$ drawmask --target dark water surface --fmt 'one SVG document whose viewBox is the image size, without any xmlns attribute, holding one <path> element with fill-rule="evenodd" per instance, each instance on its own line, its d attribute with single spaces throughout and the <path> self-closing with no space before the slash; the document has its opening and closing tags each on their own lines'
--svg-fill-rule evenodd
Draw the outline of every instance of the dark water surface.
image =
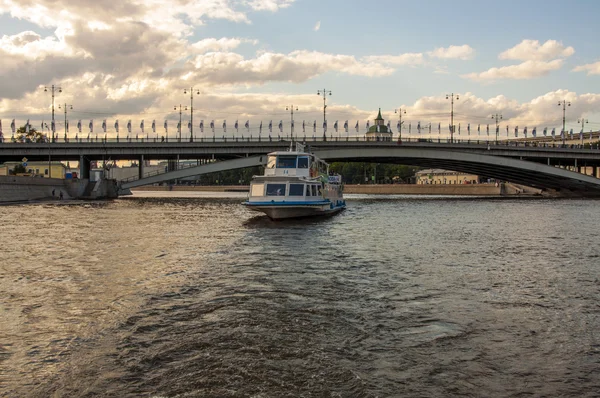
<svg viewBox="0 0 600 398">
<path fill-rule="evenodd" d="M 241 198 L 156 197 L 123 199 L 110 203 L 69 206 L 37 205 L 0 207 L 1 244 L 0 261 L 0 395 L 11 397 L 360 397 L 491 396 L 600 396 L 600 201 L 550 200 L 430 199 L 402 197 L 350 197 L 348 210 L 336 217 L 275 223 L 240 206 Z"/>
</svg>

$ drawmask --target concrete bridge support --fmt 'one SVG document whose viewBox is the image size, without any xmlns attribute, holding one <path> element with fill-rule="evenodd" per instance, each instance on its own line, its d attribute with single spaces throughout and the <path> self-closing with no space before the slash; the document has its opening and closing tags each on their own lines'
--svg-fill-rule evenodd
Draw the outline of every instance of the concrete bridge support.
<svg viewBox="0 0 600 398">
<path fill-rule="evenodd" d="M 140 180 L 141 179 L 144 178 L 144 155 L 140 155 L 139 160 L 138 176 Z"/>
<path fill-rule="evenodd" d="M 90 179 L 90 161 L 83 155 L 80 156 L 79 164 L 80 174 L 79 178 L 84 179 Z"/>
</svg>

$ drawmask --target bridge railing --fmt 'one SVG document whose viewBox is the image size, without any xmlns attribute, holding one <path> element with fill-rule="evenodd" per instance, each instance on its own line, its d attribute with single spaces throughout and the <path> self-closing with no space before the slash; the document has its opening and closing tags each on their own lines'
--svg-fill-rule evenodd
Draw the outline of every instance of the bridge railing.
<svg viewBox="0 0 600 398">
<path fill-rule="evenodd" d="M 580 140 L 569 140 L 564 144 L 561 139 L 554 140 L 538 137 L 527 140 L 522 138 L 496 140 L 491 137 L 457 137 L 452 140 L 446 137 L 425 137 L 427 138 L 405 136 L 400 139 L 397 134 L 394 138 L 384 137 L 368 137 L 364 135 L 346 135 L 340 134 L 316 135 L 245 136 L 197 137 L 185 139 L 164 137 L 128 138 L 101 138 L 89 136 L 85 138 L 81 137 L 56 139 L 52 142 L 24 142 L 11 139 L 0 139 L 0 145 L 36 143 L 55 144 L 71 144 L 75 145 L 82 144 L 126 144 L 136 145 L 146 143 L 156 143 L 168 145 L 176 144 L 213 143 L 249 143 L 294 141 L 313 142 L 395 142 L 399 144 L 423 143 L 446 144 L 502 146 L 561 148 L 580 148 L 600 149 L 598 141 L 591 142 L 588 137 L 587 142 Z M 600 136 L 596 135 L 595 139 L 600 140 Z"/>
</svg>

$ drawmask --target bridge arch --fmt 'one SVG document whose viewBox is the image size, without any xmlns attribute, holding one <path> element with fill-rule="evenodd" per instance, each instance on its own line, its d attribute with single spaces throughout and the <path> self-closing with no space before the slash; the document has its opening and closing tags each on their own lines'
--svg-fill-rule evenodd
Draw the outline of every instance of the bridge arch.
<svg viewBox="0 0 600 398">
<path fill-rule="evenodd" d="M 316 155 L 329 162 L 338 161 L 353 161 L 410 165 L 458 171 L 525 185 L 542 189 L 565 190 L 594 195 L 600 195 L 600 180 L 594 177 L 552 166 L 512 158 L 446 150 L 408 147 L 396 146 L 398 147 L 350 148 L 336 148 L 316 150 Z"/>
</svg>

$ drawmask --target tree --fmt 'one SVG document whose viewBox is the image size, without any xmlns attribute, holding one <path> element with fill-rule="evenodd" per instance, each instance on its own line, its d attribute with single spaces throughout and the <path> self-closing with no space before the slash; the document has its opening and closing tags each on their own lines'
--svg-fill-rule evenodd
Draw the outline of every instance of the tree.
<svg viewBox="0 0 600 398">
<path fill-rule="evenodd" d="M 20 126 L 16 133 L 16 142 L 22 142 L 31 143 L 33 142 L 38 143 L 42 143 L 47 141 L 46 136 L 38 131 L 34 128 L 30 126 L 29 128 L 29 132 L 26 132 L 25 126 Z"/>
<path fill-rule="evenodd" d="M 13 169 L 13 174 L 16 175 L 20 173 L 26 173 L 26 168 L 21 164 L 16 164 Z"/>
</svg>

